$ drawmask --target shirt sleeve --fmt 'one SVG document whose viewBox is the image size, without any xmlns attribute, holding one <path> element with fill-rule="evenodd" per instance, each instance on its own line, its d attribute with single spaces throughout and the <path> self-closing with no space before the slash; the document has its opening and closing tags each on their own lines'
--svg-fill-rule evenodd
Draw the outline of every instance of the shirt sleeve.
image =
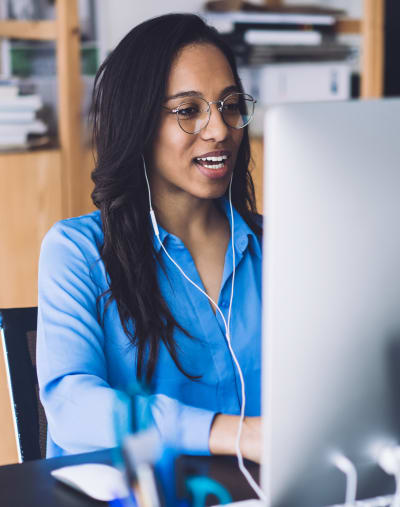
<svg viewBox="0 0 400 507">
<path fill-rule="evenodd" d="M 186 453 L 209 454 L 209 436 L 211 425 L 216 414 L 214 412 L 186 405 L 163 394 L 153 395 L 152 406 L 152 412 L 156 426 L 164 442 L 172 444 L 174 448 L 179 449 Z"/>
<path fill-rule="evenodd" d="M 93 275 L 93 267 L 97 265 L 97 269 L 105 269 L 94 254 L 96 241 L 82 230 L 59 223 L 50 230 L 42 244 L 39 266 L 39 296 L 37 350 L 37 368 L 41 399 L 46 412 L 50 437 L 66 453 L 78 453 L 113 447 L 118 444 L 116 427 L 123 431 L 128 429 L 130 420 L 129 405 L 124 399 L 124 394 L 108 384 L 106 359 L 104 351 L 105 336 L 98 313 L 98 296 L 104 291 Z M 215 414 L 210 411 L 188 406 L 164 395 L 153 395 L 153 413 L 156 425 L 163 439 L 167 439 L 172 426 L 171 414 L 178 414 L 180 422 L 180 447 L 186 452 L 209 453 L 208 442 L 210 428 Z"/>
</svg>

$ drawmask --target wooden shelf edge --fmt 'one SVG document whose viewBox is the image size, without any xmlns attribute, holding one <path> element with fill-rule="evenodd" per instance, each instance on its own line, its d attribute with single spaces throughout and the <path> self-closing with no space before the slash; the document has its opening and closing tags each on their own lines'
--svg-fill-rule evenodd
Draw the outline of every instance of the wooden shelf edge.
<svg viewBox="0 0 400 507">
<path fill-rule="evenodd" d="M 11 38 L 31 40 L 56 40 L 57 36 L 57 26 L 56 21 L 50 21 L 46 20 L 40 21 L 25 21 L 3 20 L 0 23 L 0 38 Z"/>
<path fill-rule="evenodd" d="M 29 151 L 8 151 L 0 152 L 0 158 L 7 157 L 34 157 L 38 158 L 43 157 L 47 157 L 48 155 L 61 154 L 60 148 L 46 148 L 42 149 Z"/>
<path fill-rule="evenodd" d="M 337 25 L 337 32 L 341 34 L 361 34 L 362 30 L 362 21 L 358 19 L 354 19 L 346 18 L 348 19 L 344 19 L 338 20 Z"/>
</svg>

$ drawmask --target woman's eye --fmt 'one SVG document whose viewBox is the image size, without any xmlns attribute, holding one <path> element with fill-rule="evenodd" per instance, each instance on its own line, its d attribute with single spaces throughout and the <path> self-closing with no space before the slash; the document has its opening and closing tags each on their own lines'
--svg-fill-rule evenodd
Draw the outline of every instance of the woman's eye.
<svg viewBox="0 0 400 507">
<path fill-rule="evenodd" d="M 235 113 L 239 111 L 240 105 L 238 102 L 236 103 L 230 103 L 224 104 L 223 110 L 227 112 L 235 112 Z"/>
<path fill-rule="evenodd" d="M 193 106 L 187 106 L 189 107 L 185 107 L 178 110 L 178 113 L 181 118 L 190 118 L 194 116 L 199 113 L 199 109 L 197 107 Z"/>
</svg>

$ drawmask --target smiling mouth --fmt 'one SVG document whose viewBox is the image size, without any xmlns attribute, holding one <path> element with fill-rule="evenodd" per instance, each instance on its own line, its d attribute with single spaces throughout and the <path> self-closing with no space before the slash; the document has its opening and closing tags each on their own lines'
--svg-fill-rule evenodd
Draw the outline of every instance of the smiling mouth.
<svg viewBox="0 0 400 507">
<path fill-rule="evenodd" d="M 220 169 L 224 167 L 229 157 L 228 155 L 223 155 L 219 156 L 199 157 L 198 157 L 194 159 L 195 163 L 196 163 L 208 169 L 216 169 L 214 170 Z"/>
</svg>

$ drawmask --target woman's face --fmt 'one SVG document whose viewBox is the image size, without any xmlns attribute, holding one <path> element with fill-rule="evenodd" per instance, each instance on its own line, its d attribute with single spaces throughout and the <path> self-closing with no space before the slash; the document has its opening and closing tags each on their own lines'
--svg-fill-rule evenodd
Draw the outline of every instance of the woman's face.
<svg viewBox="0 0 400 507">
<path fill-rule="evenodd" d="M 184 132 L 178 124 L 176 115 L 164 109 L 160 112 L 161 120 L 154 144 L 151 164 L 151 181 L 156 196 L 167 192 L 175 195 L 184 193 L 200 199 L 211 199 L 219 197 L 225 193 L 236 161 L 238 151 L 244 131 L 231 128 L 224 123 L 215 103 L 211 107 L 211 115 L 208 125 L 194 135 Z M 215 101 L 223 99 L 233 92 L 238 91 L 229 63 L 221 51 L 211 44 L 204 43 L 184 47 L 178 54 L 172 65 L 167 85 L 165 105 L 169 110 L 174 109 L 184 102 L 190 101 L 190 96 L 199 96 L 208 101 Z M 208 157 L 218 158 L 213 160 Z"/>
</svg>

